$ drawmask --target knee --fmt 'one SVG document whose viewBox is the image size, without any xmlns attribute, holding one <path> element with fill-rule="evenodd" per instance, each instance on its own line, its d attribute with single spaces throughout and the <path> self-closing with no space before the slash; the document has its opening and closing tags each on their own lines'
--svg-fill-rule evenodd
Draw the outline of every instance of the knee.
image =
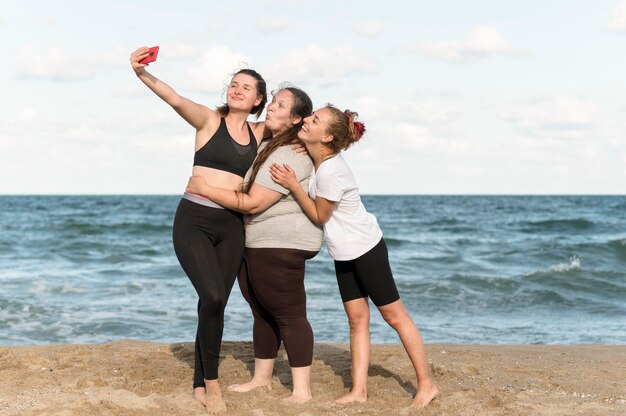
<svg viewBox="0 0 626 416">
<path fill-rule="evenodd" d="M 392 328 L 396 329 L 402 325 L 407 319 L 410 319 L 408 315 L 405 310 L 400 309 L 396 310 L 380 311 L 383 318 Z"/>
<path fill-rule="evenodd" d="M 361 330 L 364 328 L 369 328 L 370 318 L 369 310 L 361 311 L 352 313 L 348 316 L 349 320 L 349 324 L 351 331 L 356 331 Z"/>
<path fill-rule="evenodd" d="M 199 314 L 205 317 L 213 318 L 223 316 L 224 310 L 226 306 L 226 297 L 218 294 L 209 294 L 211 295 L 206 295 L 201 298 L 201 302 L 199 310 Z"/>
<path fill-rule="evenodd" d="M 297 337 L 310 332 L 313 333 L 309 322 L 305 314 L 289 317 L 275 316 L 274 318 L 276 322 L 281 333 L 289 336 L 293 336 Z"/>
</svg>

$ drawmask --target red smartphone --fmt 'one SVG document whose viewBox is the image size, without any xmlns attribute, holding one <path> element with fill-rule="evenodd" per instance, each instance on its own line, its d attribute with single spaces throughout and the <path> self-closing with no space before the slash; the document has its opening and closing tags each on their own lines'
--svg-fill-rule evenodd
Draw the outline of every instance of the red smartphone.
<svg viewBox="0 0 626 416">
<path fill-rule="evenodd" d="M 158 52 L 159 50 L 159 46 L 156 46 L 149 48 L 149 52 L 148 50 L 149 55 L 138 62 L 141 64 L 147 64 L 153 62 L 157 59 Z"/>
</svg>

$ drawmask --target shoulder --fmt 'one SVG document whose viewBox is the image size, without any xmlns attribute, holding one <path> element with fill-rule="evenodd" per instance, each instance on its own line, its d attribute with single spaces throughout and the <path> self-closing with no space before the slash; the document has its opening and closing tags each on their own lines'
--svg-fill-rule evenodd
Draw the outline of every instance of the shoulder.
<svg viewBox="0 0 626 416">
<path fill-rule="evenodd" d="M 304 158 L 309 159 L 309 157 L 305 154 L 296 152 L 296 151 L 292 149 L 293 145 L 292 144 L 289 144 L 278 147 L 275 151 L 275 153 L 284 156 L 291 158 L 298 159 L 302 159 Z"/>
<path fill-rule="evenodd" d="M 342 153 L 339 153 L 333 158 L 331 160 L 334 165 L 343 169 L 350 169 L 349 165 L 343 157 Z"/>
<path fill-rule="evenodd" d="M 342 157 L 340 153 L 338 155 L 326 160 L 319 166 L 318 170 L 323 173 L 333 174 L 350 171 L 350 169 L 346 161 Z"/>
<path fill-rule="evenodd" d="M 356 181 L 352 172 L 352 171 L 346 161 L 339 155 L 329 159 L 321 164 L 316 173 L 316 177 L 322 182 L 327 183 L 331 183 L 343 189 L 350 189 L 356 187 Z"/>
<path fill-rule="evenodd" d="M 286 158 L 290 159 L 293 163 L 305 169 L 313 169 L 313 162 L 311 158 L 308 153 L 298 152 L 292 149 L 293 144 L 286 146 L 282 146 L 281 148 L 284 153 Z"/>
<path fill-rule="evenodd" d="M 219 113 L 202 104 L 196 104 L 198 109 L 202 116 L 205 120 L 205 125 L 211 125 L 209 124 L 219 125 L 220 121 L 221 121 L 222 117 Z"/>
<path fill-rule="evenodd" d="M 269 155 L 268 160 L 272 163 L 284 163 L 289 164 L 292 168 L 297 169 L 303 169 L 308 170 L 312 169 L 313 165 L 312 161 L 308 155 L 303 153 L 299 153 L 292 149 L 292 144 L 281 146 L 276 149 Z"/>
<path fill-rule="evenodd" d="M 272 154 L 272 156 L 277 157 L 288 159 L 294 161 L 311 161 L 307 154 L 303 153 L 299 153 L 292 149 L 293 145 L 289 144 L 285 145 L 276 148 Z"/>
<path fill-rule="evenodd" d="M 258 146 L 257 153 L 260 153 L 269 143 L 270 139 L 265 139 L 261 141 Z"/>
<path fill-rule="evenodd" d="M 249 125 L 258 143 L 259 143 L 263 140 L 265 133 L 265 125 L 264 121 L 260 121 L 262 122 L 248 122 Z"/>
</svg>

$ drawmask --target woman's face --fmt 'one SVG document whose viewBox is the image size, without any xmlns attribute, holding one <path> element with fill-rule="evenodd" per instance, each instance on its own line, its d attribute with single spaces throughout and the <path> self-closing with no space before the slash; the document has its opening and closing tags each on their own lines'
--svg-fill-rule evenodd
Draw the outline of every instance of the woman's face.
<svg viewBox="0 0 626 416">
<path fill-rule="evenodd" d="M 300 117 L 293 117 L 291 114 L 293 103 L 293 95 L 289 90 L 283 89 L 273 96 L 272 100 L 268 106 L 265 121 L 265 126 L 274 134 L 281 133 L 286 131 L 301 120 Z"/>
<path fill-rule="evenodd" d="M 298 134 L 298 136 L 305 144 L 313 143 L 326 142 L 331 139 L 326 132 L 331 120 L 332 115 L 331 111 L 324 107 L 313 112 L 311 116 L 305 118 L 303 125 Z"/>
<path fill-rule="evenodd" d="M 250 112 L 252 108 L 259 104 L 263 100 L 261 96 L 257 94 L 257 81 L 253 76 L 241 73 L 234 76 L 231 81 L 227 90 L 227 103 L 230 108 L 243 111 Z"/>
</svg>

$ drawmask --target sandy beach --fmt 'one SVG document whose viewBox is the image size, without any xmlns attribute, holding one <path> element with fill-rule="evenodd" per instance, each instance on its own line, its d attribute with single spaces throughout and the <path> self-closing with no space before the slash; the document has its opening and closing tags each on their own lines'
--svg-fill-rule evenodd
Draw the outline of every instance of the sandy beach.
<svg viewBox="0 0 626 416">
<path fill-rule="evenodd" d="M 434 415 L 626 415 L 626 346 L 583 345 L 569 346 L 535 346 L 427 345 L 432 374 L 442 393 L 426 410 L 418 411 L 407 408 L 417 388 L 410 363 L 400 345 L 377 345 L 373 347 L 369 378 L 369 400 L 366 404 L 336 405 L 328 403 L 350 386 L 350 359 L 347 344 L 316 344 L 312 379 L 313 401 L 303 405 L 287 405 L 280 400 L 289 394 L 291 378 L 284 351 L 279 356 L 271 391 L 261 389 L 245 394 L 224 391 L 230 415 L 274 416 L 281 415 L 400 415 L 409 414 Z M 5 415 L 202 415 L 205 409 L 191 399 L 193 343 L 165 344 L 124 340 L 107 344 L 0 347 L 0 414 Z M 224 342 L 220 375 L 223 386 L 248 380 L 253 368 L 252 344 L 243 342 Z"/>
</svg>

